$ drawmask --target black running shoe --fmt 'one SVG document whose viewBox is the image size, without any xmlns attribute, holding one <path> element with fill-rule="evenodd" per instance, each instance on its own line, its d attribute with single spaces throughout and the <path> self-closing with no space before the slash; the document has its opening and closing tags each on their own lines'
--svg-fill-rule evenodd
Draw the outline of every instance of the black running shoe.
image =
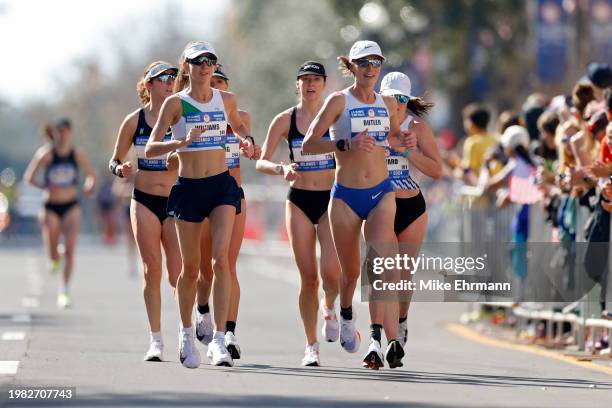
<svg viewBox="0 0 612 408">
<path fill-rule="evenodd" d="M 390 368 L 402 367 L 403 365 L 402 361 L 401 361 L 405 354 L 403 349 L 401 345 L 397 340 L 392 340 L 389 344 L 387 348 L 385 358 L 388 363 Z"/>
</svg>

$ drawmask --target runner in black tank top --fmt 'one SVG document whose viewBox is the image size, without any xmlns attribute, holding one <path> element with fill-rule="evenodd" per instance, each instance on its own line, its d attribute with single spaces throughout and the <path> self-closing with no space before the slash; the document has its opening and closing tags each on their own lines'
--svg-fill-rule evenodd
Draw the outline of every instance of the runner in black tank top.
<svg viewBox="0 0 612 408">
<path fill-rule="evenodd" d="M 94 171 L 85 153 L 71 144 L 71 122 L 67 119 L 63 119 L 54 124 L 47 125 L 44 130 L 51 143 L 38 149 L 25 172 L 24 179 L 31 184 L 44 190 L 46 197 L 44 207 L 41 213 L 40 220 L 43 238 L 48 251 L 52 272 L 58 272 L 61 266 L 58 246 L 62 233 L 65 237 L 64 264 L 63 273 L 60 278 L 57 302 L 58 307 L 63 308 L 69 307 L 71 303 L 68 288 L 72 275 L 75 247 L 81 219 L 81 211 L 78 200 L 79 168 L 85 172 L 85 180 L 83 186 L 83 191 L 87 196 L 93 191 L 95 180 Z M 43 181 L 38 180 L 38 173 L 44 169 Z"/>
<path fill-rule="evenodd" d="M 166 207 L 170 190 L 177 177 L 177 165 L 176 160 L 169 159 L 169 167 L 166 155 L 159 157 L 145 158 L 144 149 L 152 131 L 151 124 L 155 123 L 164 100 L 173 93 L 173 87 L 178 68 L 162 61 L 155 61 L 147 67 L 137 85 L 137 89 L 142 107 L 126 116 L 119 130 L 113 155 L 110 162 L 111 171 L 118 177 L 134 177 L 134 187 L 130 208 L 130 216 L 133 234 L 140 254 L 144 271 L 144 296 L 150 330 L 149 347 L 144 357 L 145 361 L 163 361 L 163 341 L 161 331 L 161 302 L 162 260 L 161 247 L 163 247 L 166 259 L 167 279 L 174 289 L 181 269 L 181 257 L 173 219 L 167 217 Z M 135 150 L 137 158 L 137 166 L 126 160 L 131 147 Z M 169 140 L 171 136 L 168 131 L 164 139 Z"/>
<path fill-rule="evenodd" d="M 319 62 L 307 61 L 299 68 L 296 85 L 300 100 L 298 106 L 286 110 L 275 117 L 271 124 L 262 151 L 262 157 L 257 164 L 257 170 L 272 175 L 282 175 L 290 184 L 286 204 L 286 223 L 290 241 L 301 278 L 299 306 L 307 341 L 302 364 L 306 366 L 316 366 L 320 365 L 317 332 L 317 315 L 320 307 L 323 320 L 322 333 L 325 341 L 337 341 L 339 334 L 339 327 L 335 307 L 335 303 L 338 291 L 340 269 L 332 240 L 327 209 L 330 198 L 330 191 L 334 178 L 335 159 L 333 154 L 312 155 L 304 154 L 302 147 L 304 135 L 300 130 L 306 131 L 322 105 L 326 77 L 324 67 Z M 275 163 L 270 160 L 283 137 L 288 141 L 291 164 Z M 325 295 L 319 306 L 318 293 L 319 281 L 315 251 L 317 238 L 321 246 L 320 271 Z"/>
</svg>

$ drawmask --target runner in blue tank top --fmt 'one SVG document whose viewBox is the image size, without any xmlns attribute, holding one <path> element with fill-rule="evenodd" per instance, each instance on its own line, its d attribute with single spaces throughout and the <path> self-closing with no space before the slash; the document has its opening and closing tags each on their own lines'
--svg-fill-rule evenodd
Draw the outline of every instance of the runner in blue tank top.
<svg viewBox="0 0 612 408">
<path fill-rule="evenodd" d="M 150 329 L 150 346 L 144 357 L 145 361 L 163 361 L 163 341 L 161 331 L 161 299 L 162 261 L 161 246 L 164 250 L 166 260 L 167 278 L 174 289 L 182 266 L 174 220 L 167 216 L 166 208 L 171 188 L 177 177 L 177 162 L 168 169 L 166 155 L 146 159 L 144 150 L 152 131 L 151 125 L 157 121 L 162 104 L 173 92 L 173 88 L 178 68 L 163 61 L 157 61 L 148 65 L 137 85 L 137 90 L 142 107 L 127 115 L 120 127 L 112 157 L 109 164 L 111 172 L 119 177 L 128 177 L 135 173 L 130 212 L 130 219 L 134 236 L 141 258 L 144 271 L 144 297 Z M 137 166 L 126 160 L 131 147 L 135 150 L 137 158 Z M 166 141 L 172 140 L 169 128 L 164 137 Z"/>
<path fill-rule="evenodd" d="M 388 139 L 392 146 L 402 145 L 410 149 L 415 146 L 416 140 L 408 134 L 402 134 L 396 116 L 397 108 L 395 98 L 381 96 L 374 91 L 384 58 L 378 44 L 371 41 L 358 41 L 352 47 L 348 57 L 339 57 L 345 74 L 354 77 L 353 85 L 330 96 L 308 130 L 304 143 L 304 152 L 311 153 L 336 152 L 336 180 L 332 190 L 332 201 L 330 205 L 330 216 L 333 236 L 341 267 L 340 301 L 341 305 L 341 320 L 340 343 L 347 352 L 357 352 L 360 344 L 360 336 L 355 326 L 355 312 L 352 307 L 353 296 L 360 271 L 360 260 L 359 249 L 361 228 L 365 220 L 364 233 L 368 243 L 376 245 L 375 251 L 381 256 L 394 256 L 397 252 L 397 239 L 393 230 L 393 220 L 395 213 L 395 202 L 393 188 L 388 178 L 385 148 Z M 393 301 L 371 300 L 370 305 L 371 335 L 370 345 L 362 364 L 368 368 L 377 369 L 384 365 L 380 342 L 383 327 L 389 343 L 385 357 L 391 368 L 400 366 L 403 355 L 402 347 L 396 340 L 398 313 L 398 303 Z M 332 141 L 321 138 L 329 127 Z M 396 271 L 388 271 L 388 279 L 396 279 Z"/>
<path fill-rule="evenodd" d="M 231 282 L 228 252 L 236 213 L 240 211 L 240 193 L 236 180 L 229 174 L 225 153 L 226 131 L 228 123 L 240 139 L 246 155 L 251 158 L 254 153 L 254 147 L 248 137 L 248 131 L 239 114 L 235 94 L 211 88 L 211 79 L 217 65 L 218 57 L 212 45 L 206 42 L 191 42 L 186 46 L 180 59 L 178 78 L 175 84 L 175 93 L 164 102 L 145 151 L 147 158 L 178 151 L 179 175 L 176 184 L 172 187 L 168 201 L 168 214 L 175 218 L 182 259 L 182 270 L 177 282 L 177 290 L 181 320 L 179 339 L 179 358 L 184 367 L 197 368 L 200 363 L 200 355 L 195 344 L 192 316 L 196 292 L 196 284 L 200 271 L 202 226 L 204 219 L 208 218 L 211 227 L 214 282 L 213 287 L 214 328 L 213 341 L 209 344 L 212 365 L 233 366 L 233 360 L 226 347 L 224 331 L 230 307 L 231 291 Z M 163 141 L 168 126 L 172 129 L 172 141 Z"/>
<path fill-rule="evenodd" d="M 428 220 L 425 200 L 417 183 L 411 175 L 410 168 L 411 164 L 422 173 L 434 179 L 441 177 L 441 157 L 431 127 L 421 117 L 433 107 L 432 103 L 425 102 L 422 98 L 413 96 L 410 79 L 405 74 L 398 72 L 392 72 L 382 77 L 380 94 L 394 96 L 397 101 L 397 113 L 401 131 L 413 132 L 417 139 L 417 150 L 407 150 L 400 148 L 394 149 L 388 146 L 388 155 L 387 159 L 390 178 L 394 188 L 396 196 L 395 232 L 398 239 L 400 254 L 405 254 L 412 257 L 418 256 L 421 244 L 424 238 Z M 400 300 L 399 309 L 398 340 L 403 348 L 407 342 L 408 331 L 407 316 L 411 297 L 411 293 L 405 293 L 405 298 Z M 412 275 L 407 270 L 402 279 L 410 279 Z"/>
<path fill-rule="evenodd" d="M 57 304 L 59 308 L 68 308 L 71 304 L 68 288 L 72 277 L 76 244 L 82 214 L 78 199 L 79 189 L 79 169 L 83 169 L 85 173 L 85 178 L 83 186 L 83 192 L 87 197 L 92 193 L 95 182 L 95 174 L 88 158 L 84 151 L 72 145 L 72 125 L 68 119 L 61 119 L 55 123 L 46 125 L 43 129 L 44 136 L 51 142 L 39 148 L 29 164 L 24 174 L 24 181 L 45 191 L 45 203 L 39 217 L 43 238 L 51 264 L 51 271 L 55 273 L 60 271 L 61 267 L 60 256 L 58 247 L 61 235 L 64 235 L 65 243 L 63 273 L 60 277 Z M 44 173 L 42 181 L 38 177 L 41 169 Z"/>
<path fill-rule="evenodd" d="M 320 307 L 323 322 L 322 333 L 325 340 L 329 342 L 337 341 L 339 337 L 339 328 L 335 304 L 338 293 L 340 269 L 331 234 L 329 219 L 327 212 L 334 178 L 335 158 L 333 153 L 308 154 L 303 151 L 304 134 L 323 104 L 323 94 L 326 82 L 326 74 L 323 65 L 314 61 L 307 61 L 298 69 L 296 84 L 299 97 L 298 105 L 282 112 L 275 117 L 270 125 L 262 152 L 262 157 L 257 164 L 257 169 L 265 174 L 282 176 L 290 183 L 285 210 L 286 225 L 290 242 L 300 275 L 299 307 L 307 342 L 302 362 L 304 366 L 320 366 L 319 351 L 319 343 L 317 339 L 317 315 Z M 272 158 L 282 139 L 286 139 L 289 148 L 290 164 L 272 162 Z M 319 266 L 324 294 L 319 306 L 318 296 L 319 282 L 317 267 L 316 248 L 317 238 L 321 249 L 320 265 Z M 322 138 L 330 140 L 328 132 Z"/>
</svg>

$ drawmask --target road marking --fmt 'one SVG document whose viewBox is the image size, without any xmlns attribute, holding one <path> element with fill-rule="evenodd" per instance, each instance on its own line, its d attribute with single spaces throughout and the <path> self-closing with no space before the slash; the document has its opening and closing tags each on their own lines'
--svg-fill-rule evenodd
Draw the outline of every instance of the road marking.
<svg viewBox="0 0 612 408">
<path fill-rule="evenodd" d="M 19 361 L 0 361 L 0 375 L 15 375 L 17 372 L 19 364 Z"/>
<path fill-rule="evenodd" d="M 22 306 L 26 308 L 38 308 L 40 303 L 37 297 L 24 297 L 22 300 Z"/>
<path fill-rule="evenodd" d="M 592 370 L 601 372 L 612 375 L 612 367 L 595 364 L 589 361 L 580 361 L 575 358 L 559 354 L 556 352 L 542 349 L 535 345 L 530 345 L 516 344 L 511 342 L 485 336 L 470 328 L 460 324 L 447 324 L 447 329 L 454 334 L 479 343 L 495 347 L 499 347 L 517 351 L 526 352 L 554 359 Z"/>
<path fill-rule="evenodd" d="M 4 332 L 2 335 L 2 340 L 5 341 L 15 341 L 24 340 L 25 338 L 25 332 Z"/>
<path fill-rule="evenodd" d="M 31 322 L 31 318 L 30 314 L 18 314 L 12 316 L 11 321 L 17 323 L 27 323 Z"/>
</svg>

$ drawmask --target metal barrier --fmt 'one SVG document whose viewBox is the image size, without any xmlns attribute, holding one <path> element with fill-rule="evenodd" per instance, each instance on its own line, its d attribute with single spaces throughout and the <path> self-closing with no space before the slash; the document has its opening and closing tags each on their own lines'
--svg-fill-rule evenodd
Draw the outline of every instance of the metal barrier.
<svg viewBox="0 0 612 408">
<path fill-rule="evenodd" d="M 458 198 L 460 215 L 459 241 L 474 245 L 474 242 L 512 242 L 512 222 L 520 207 L 512 205 L 501 208 L 496 207 L 493 199 L 489 197 L 482 197 L 481 193 L 473 188 L 468 187 L 460 189 Z M 528 320 L 536 320 L 547 321 L 546 343 L 552 346 L 553 336 L 553 322 L 567 322 L 571 324 L 577 340 L 579 352 L 585 350 L 586 327 L 591 329 L 591 335 L 594 339 L 600 329 L 612 330 L 612 321 L 599 318 L 601 311 L 599 300 L 601 288 L 598 284 L 577 302 L 579 314 L 555 312 L 552 310 L 567 304 L 551 303 L 541 304 L 545 310 L 531 310 L 517 305 L 517 299 L 510 299 L 506 302 L 479 302 L 478 304 L 510 309 L 518 319 L 517 327 L 520 331 Z M 546 215 L 541 206 L 537 203 L 529 207 L 529 243 L 551 243 L 555 237 L 552 225 L 546 221 Z M 531 270 L 535 269 L 543 275 L 553 273 L 550 258 L 541 254 L 532 254 L 528 260 Z M 586 242 L 583 231 L 590 214 L 588 209 L 577 205 L 576 214 L 576 242 Z M 607 293 L 608 309 L 612 308 L 612 279 L 607 280 Z M 565 258 L 574 264 L 567 266 L 579 271 L 579 256 Z M 609 249 L 608 264 L 608 276 L 612 276 L 612 249 Z M 560 340 L 562 325 L 558 323 L 556 335 Z M 509 253 L 507 262 L 511 264 Z"/>
</svg>

